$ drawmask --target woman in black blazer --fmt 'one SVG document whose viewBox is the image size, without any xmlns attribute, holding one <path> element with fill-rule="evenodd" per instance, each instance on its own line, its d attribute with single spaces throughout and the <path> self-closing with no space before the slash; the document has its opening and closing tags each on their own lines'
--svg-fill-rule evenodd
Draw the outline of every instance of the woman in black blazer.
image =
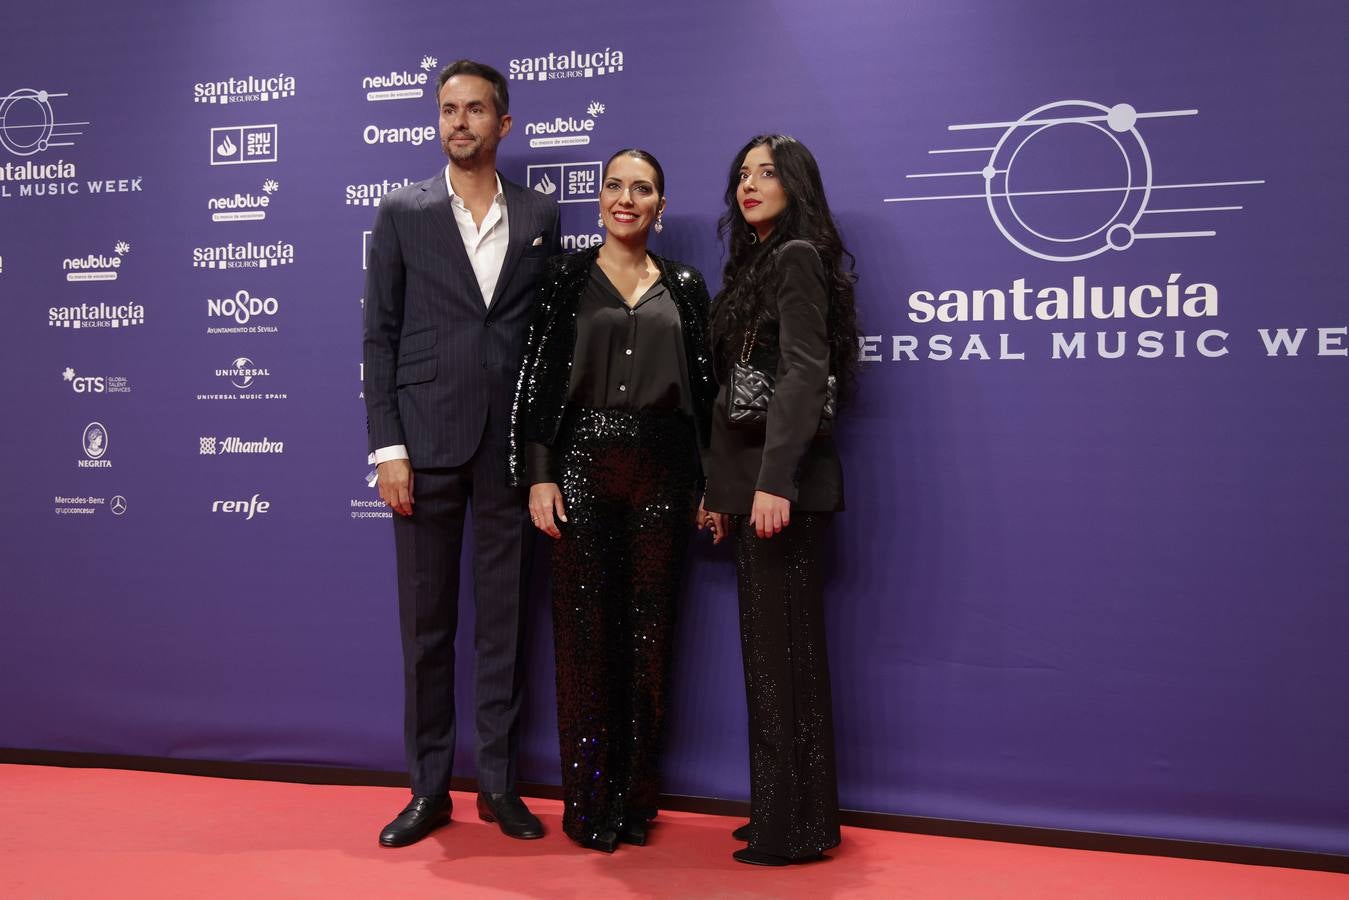
<svg viewBox="0 0 1349 900">
<path fill-rule="evenodd" d="M 782 865 L 814 859 L 840 842 L 830 687 L 824 627 L 823 591 L 826 547 L 832 514 L 843 509 L 843 476 L 825 408 L 831 389 L 848 394 L 857 359 L 852 274 L 842 268 L 845 252 L 827 204 L 817 164 L 805 146 L 785 135 L 756 136 L 738 153 L 731 168 L 721 229 L 730 246 L 723 287 L 714 305 L 711 327 L 713 361 L 722 387 L 714 405 L 703 525 L 733 536 L 737 566 L 742 644 L 750 729 L 751 820 L 735 833 L 749 845 L 733 855 L 737 861 L 758 865 Z M 764 421 L 734 423 L 730 417 L 729 378 L 737 361 L 775 377 L 775 386 Z"/>
<path fill-rule="evenodd" d="M 611 853 L 619 841 L 643 845 L 649 820 L 656 815 L 658 750 L 664 713 L 673 617 L 701 483 L 700 451 L 706 447 L 714 384 L 707 344 L 708 293 L 702 276 L 695 269 L 648 252 L 648 232 L 660 229 L 665 202 L 660 164 L 645 150 L 623 150 L 606 162 L 598 208 L 608 234 L 601 248 L 553 258 L 540 286 L 513 407 L 510 468 L 513 484 L 527 484 L 533 525 L 554 539 L 552 558 L 553 612 L 565 833 L 585 846 Z"/>
</svg>

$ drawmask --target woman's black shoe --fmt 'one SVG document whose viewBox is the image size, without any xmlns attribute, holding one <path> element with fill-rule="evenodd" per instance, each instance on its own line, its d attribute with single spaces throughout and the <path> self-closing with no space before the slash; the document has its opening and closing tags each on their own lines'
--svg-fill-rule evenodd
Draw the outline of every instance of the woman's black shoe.
<svg viewBox="0 0 1349 900">
<path fill-rule="evenodd" d="M 607 830 L 586 838 L 580 842 L 583 847 L 606 853 L 614 853 L 619 841 L 618 835 L 612 830 Z"/>
<path fill-rule="evenodd" d="M 752 823 L 748 823 L 737 828 L 731 833 L 734 840 L 742 842 L 749 842 L 753 837 L 753 830 Z"/>
<path fill-rule="evenodd" d="M 622 842 L 643 847 L 647 843 L 648 831 L 646 824 L 640 821 L 634 821 L 623 824 L 618 836 Z"/>
<path fill-rule="evenodd" d="M 779 867 L 802 863 L 818 861 L 824 858 L 821 854 L 797 858 L 790 858 L 774 855 L 750 848 L 734 851 L 732 855 L 736 861 L 752 865 L 771 867 Z"/>
</svg>

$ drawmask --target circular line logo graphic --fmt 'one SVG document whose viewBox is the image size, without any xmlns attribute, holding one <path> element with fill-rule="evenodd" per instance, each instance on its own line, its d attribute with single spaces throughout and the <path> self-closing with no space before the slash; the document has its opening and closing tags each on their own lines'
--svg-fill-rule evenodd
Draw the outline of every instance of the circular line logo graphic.
<svg viewBox="0 0 1349 900">
<path fill-rule="evenodd" d="M 1029 111 L 1004 131 L 983 170 L 985 198 L 992 219 L 1005 238 L 1028 254 L 1047 260 L 1070 261 L 1086 259 L 1111 249 L 1122 250 L 1133 244 L 1135 227 L 1145 211 L 1152 184 L 1152 167 L 1147 145 L 1135 127 L 1139 115 L 1132 105 L 1123 103 L 1110 107 L 1090 101 L 1073 100 L 1050 103 Z M 1121 158 L 1124 183 L 1115 187 L 1022 189 L 1016 178 L 1016 162 L 1023 152 L 1056 138 L 1061 139 L 1071 135 L 1074 139 L 1093 138 Z M 1036 197 L 1118 193 L 1120 198 L 1112 213 L 1085 232 L 1053 235 L 1047 226 L 1032 226 L 1028 208 Z"/>
<path fill-rule="evenodd" d="M 52 136 L 55 120 L 47 92 L 28 89 L 18 89 L 0 98 L 0 144 L 16 156 L 29 156 L 47 150 Z M 27 119 L 40 117 L 41 123 Z"/>
<path fill-rule="evenodd" d="M 86 427 L 83 434 L 83 447 L 85 455 L 92 460 L 98 460 L 106 454 L 108 445 L 108 437 L 106 429 L 101 423 L 91 422 Z"/>
<path fill-rule="evenodd" d="M 123 515 L 127 510 L 127 501 L 125 497 L 121 495 L 116 495 L 111 498 L 110 505 L 111 512 L 117 516 Z"/>
</svg>

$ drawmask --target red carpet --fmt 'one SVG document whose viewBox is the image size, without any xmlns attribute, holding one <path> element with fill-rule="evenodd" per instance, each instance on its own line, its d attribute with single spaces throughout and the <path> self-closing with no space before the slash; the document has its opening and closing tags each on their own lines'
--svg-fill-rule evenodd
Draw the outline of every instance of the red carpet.
<svg viewBox="0 0 1349 900">
<path fill-rule="evenodd" d="M 295 785 L 104 770 L 0 766 L 0 898 L 162 898 L 609 897 L 1160 898 L 1349 898 L 1349 875 L 993 843 L 846 828 L 843 845 L 825 862 L 786 869 L 760 869 L 733 863 L 730 831 L 740 820 L 685 813 L 663 813 L 647 847 L 622 847 L 612 857 L 577 848 L 559 834 L 560 803 L 531 800 L 549 833 L 542 841 L 513 841 L 475 818 L 472 795 L 455 794 L 455 821 L 414 847 L 390 851 L 376 845 L 377 831 L 406 801 L 403 789 Z"/>
</svg>

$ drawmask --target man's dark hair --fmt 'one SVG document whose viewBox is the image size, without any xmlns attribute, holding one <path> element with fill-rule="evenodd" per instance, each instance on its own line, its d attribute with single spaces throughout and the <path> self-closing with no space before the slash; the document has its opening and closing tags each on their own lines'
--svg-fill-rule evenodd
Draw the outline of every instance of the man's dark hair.
<svg viewBox="0 0 1349 900">
<path fill-rule="evenodd" d="M 445 83 L 451 78 L 457 75 L 470 75 L 485 79 L 492 85 L 494 94 L 494 104 L 498 118 L 505 116 L 509 110 L 509 94 L 507 80 L 498 70 L 486 64 L 466 59 L 460 59 L 444 67 L 439 74 L 436 92 L 437 105 L 439 102 L 439 95 Z"/>
</svg>

